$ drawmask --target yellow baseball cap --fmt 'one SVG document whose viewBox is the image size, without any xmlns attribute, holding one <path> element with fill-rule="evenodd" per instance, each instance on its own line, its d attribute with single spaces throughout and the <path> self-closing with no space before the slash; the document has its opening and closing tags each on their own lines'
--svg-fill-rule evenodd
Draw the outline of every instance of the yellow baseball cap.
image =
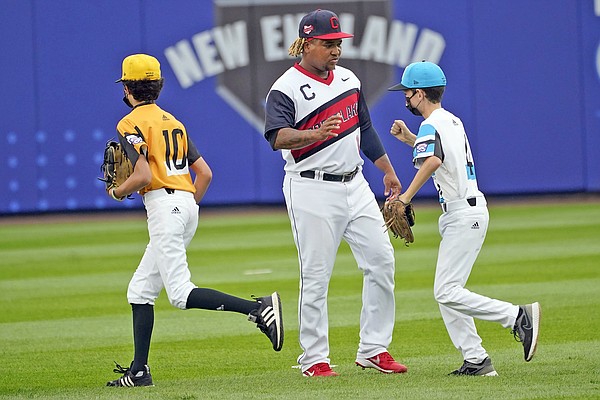
<svg viewBox="0 0 600 400">
<path fill-rule="evenodd" d="M 124 81 L 153 80 L 157 80 L 161 79 L 160 63 L 155 57 L 145 54 L 135 54 L 126 57 L 123 61 L 122 66 L 122 77 L 114 83 Z"/>
</svg>

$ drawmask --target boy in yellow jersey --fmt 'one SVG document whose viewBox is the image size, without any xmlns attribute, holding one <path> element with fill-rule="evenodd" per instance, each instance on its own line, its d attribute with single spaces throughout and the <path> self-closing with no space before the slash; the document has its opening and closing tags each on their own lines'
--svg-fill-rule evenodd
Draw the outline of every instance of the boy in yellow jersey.
<svg viewBox="0 0 600 400">
<path fill-rule="evenodd" d="M 192 239 L 198 224 L 198 204 L 202 199 L 212 179 L 212 172 L 187 133 L 185 126 L 170 113 L 162 109 L 155 103 L 163 86 L 159 61 L 155 58 L 145 54 L 134 54 L 123 59 L 121 83 L 124 89 L 124 102 L 133 110 L 117 124 L 118 138 L 134 167 L 132 175 L 120 186 L 109 191 L 110 197 L 120 201 L 130 194 L 137 192 L 142 195 L 147 214 L 148 228 L 150 239 L 143 256 L 128 286 L 127 298 L 132 307 L 134 346 L 134 358 L 128 369 L 117 364 L 114 371 L 123 375 L 118 379 L 107 382 L 107 386 L 152 386 L 153 382 L 148 365 L 148 357 L 154 321 L 154 302 L 164 286 L 171 305 L 183 309 L 197 308 L 202 309 L 239 312 L 246 315 L 270 340 L 275 351 L 281 350 L 284 334 L 280 299 L 277 292 L 251 301 L 206 288 L 199 288 L 192 283 L 186 256 L 186 248 Z"/>
</svg>

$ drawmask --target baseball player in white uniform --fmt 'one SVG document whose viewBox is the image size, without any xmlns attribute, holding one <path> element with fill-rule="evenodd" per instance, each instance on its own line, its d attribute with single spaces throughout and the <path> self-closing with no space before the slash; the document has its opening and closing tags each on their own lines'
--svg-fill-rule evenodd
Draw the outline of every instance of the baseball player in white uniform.
<svg viewBox="0 0 600 400">
<path fill-rule="evenodd" d="M 299 314 L 299 341 L 303 352 L 298 359 L 304 376 L 337 376 L 330 366 L 328 332 L 327 291 L 341 239 L 348 243 L 364 276 L 360 328 L 360 341 L 355 364 L 365 368 L 374 368 L 385 373 L 402 373 L 407 367 L 396 362 L 386 349 L 391 342 L 395 318 L 394 283 L 394 252 L 376 199 L 362 173 L 363 160 L 360 155 L 361 150 L 384 173 L 385 195 L 399 195 L 401 185 L 377 134 L 372 125 L 359 80 L 350 70 L 337 66 L 341 53 L 342 39 L 353 36 L 341 31 L 337 14 L 327 10 L 316 10 L 303 17 L 299 26 L 299 37 L 290 48 L 290 55 L 302 57 L 301 61 L 290 68 L 274 83 L 267 96 L 265 137 L 275 151 L 280 149 L 286 162 L 283 189 L 299 259 L 300 275 Z"/>
<path fill-rule="evenodd" d="M 486 199 L 478 188 L 473 158 L 468 140 L 462 121 L 442 107 L 441 102 L 447 80 L 441 68 L 433 63 L 424 61 L 410 64 L 405 69 L 400 83 L 389 89 L 404 92 L 407 109 L 415 115 L 424 117 L 417 135 L 413 134 L 402 120 L 395 120 L 390 131 L 396 138 L 413 147 L 413 162 L 418 171 L 408 188 L 399 198 L 407 204 L 431 176 L 439 194 L 439 200 L 443 212 L 439 220 L 439 230 L 442 237 L 439 249 L 434 286 L 434 295 L 440 309 L 446 328 L 453 343 L 462 354 L 464 361 L 462 366 L 450 374 L 492 376 L 497 374 L 477 332 L 473 318 L 496 322 L 507 328 L 511 328 L 515 338 L 523 344 L 525 361 L 530 361 L 535 354 L 540 324 L 541 308 L 538 302 L 521 306 L 483 296 L 467 290 L 465 286 L 485 238 L 489 219 Z"/>
</svg>

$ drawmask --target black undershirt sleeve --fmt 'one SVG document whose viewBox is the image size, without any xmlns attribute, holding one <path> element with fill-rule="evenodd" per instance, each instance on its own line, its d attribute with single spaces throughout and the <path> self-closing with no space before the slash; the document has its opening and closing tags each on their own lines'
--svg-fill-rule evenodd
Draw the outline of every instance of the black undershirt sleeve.
<svg viewBox="0 0 600 400">
<path fill-rule="evenodd" d="M 443 162 L 445 158 L 443 149 L 440 136 L 436 129 L 435 135 L 434 154 L 436 156 Z"/>
<path fill-rule="evenodd" d="M 272 90 L 267 97 L 266 108 L 265 129 L 264 138 L 270 143 L 272 150 L 277 150 L 275 147 L 275 142 L 280 129 L 294 126 L 295 116 L 295 107 L 293 101 L 288 96 L 281 92 L 276 90 Z"/>
<path fill-rule="evenodd" d="M 193 142 L 189 135 L 187 136 L 188 144 L 188 156 L 187 154 L 188 161 L 188 165 L 191 165 L 198 160 L 201 156 L 201 155 L 197 148 Z"/>
<path fill-rule="evenodd" d="M 372 124 L 368 107 L 362 92 L 362 90 L 359 95 L 358 109 L 361 133 L 361 139 L 360 148 L 365 155 L 370 161 L 374 162 L 386 153 L 380 138 L 376 130 Z"/>
</svg>

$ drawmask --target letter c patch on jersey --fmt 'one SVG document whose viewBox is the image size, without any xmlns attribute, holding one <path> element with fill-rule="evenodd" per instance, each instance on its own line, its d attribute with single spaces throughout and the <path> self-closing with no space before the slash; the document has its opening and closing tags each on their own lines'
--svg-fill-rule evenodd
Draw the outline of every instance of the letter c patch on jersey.
<svg viewBox="0 0 600 400">
<path fill-rule="evenodd" d="M 305 84 L 300 87 L 300 90 L 306 100 L 311 100 L 315 98 L 316 96 L 314 92 L 311 92 L 310 94 L 306 92 L 307 89 L 311 89 L 310 85 L 309 84 Z"/>
</svg>

